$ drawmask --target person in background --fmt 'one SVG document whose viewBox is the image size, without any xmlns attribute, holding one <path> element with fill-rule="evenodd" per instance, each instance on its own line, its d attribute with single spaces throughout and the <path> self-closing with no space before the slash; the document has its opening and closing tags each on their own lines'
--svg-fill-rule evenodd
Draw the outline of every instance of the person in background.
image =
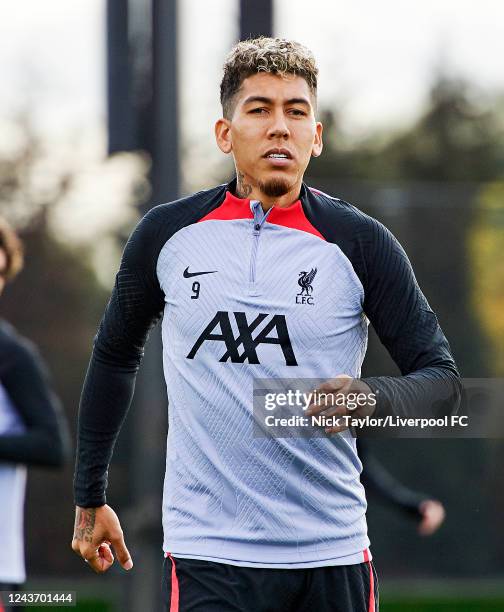
<svg viewBox="0 0 504 612">
<path fill-rule="evenodd" d="M 370 450 L 366 441 L 361 439 L 357 445 L 360 458 L 363 464 L 363 470 L 361 476 L 361 481 L 367 493 L 372 492 L 396 508 L 410 515 L 418 521 L 417 530 L 420 536 L 431 536 L 441 527 L 445 519 L 446 513 L 442 502 L 431 497 L 421 492 L 411 489 L 400 482 L 388 471 Z"/>
<path fill-rule="evenodd" d="M 23 524 L 27 466 L 61 467 L 69 457 L 69 437 L 60 404 L 49 384 L 46 368 L 33 344 L 18 334 L 10 324 L 0 318 L 0 591 L 18 591 L 26 579 Z M 23 251 L 21 242 L 7 222 L 0 217 L 0 295 L 7 283 L 19 273 L 23 265 Z M 0 612 L 8 610 L 7 603 L 0 601 Z"/>
</svg>

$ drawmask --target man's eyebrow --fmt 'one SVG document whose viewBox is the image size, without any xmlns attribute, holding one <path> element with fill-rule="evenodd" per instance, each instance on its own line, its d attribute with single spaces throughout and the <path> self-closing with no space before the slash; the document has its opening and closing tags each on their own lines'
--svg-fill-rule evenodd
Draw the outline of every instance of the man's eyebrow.
<svg viewBox="0 0 504 612">
<path fill-rule="evenodd" d="M 248 104 L 256 102 L 260 102 L 268 104 L 272 104 L 273 100 L 267 97 L 261 96 L 250 96 L 244 100 L 243 104 Z"/>
<path fill-rule="evenodd" d="M 302 104 L 308 106 L 310 106 L 310 103 L 308 99 L 304 98 L 291 98 L 284 103 L 287 104 Z"/>
<path fill-rule="evenodd" d="M 273 99 L 263 96 L 250 96 L 244 100 L 243 104 L 246 105 L 246 104 L 255 103 L 259 102 L 267 104 L 273 104 Z M 296 104 L 302 104 L 310 107 L 310 103 L 308 99 L 302 97 L 300 98 L 292 98 L 285 101 L 283 105 Z"/>
</svg>

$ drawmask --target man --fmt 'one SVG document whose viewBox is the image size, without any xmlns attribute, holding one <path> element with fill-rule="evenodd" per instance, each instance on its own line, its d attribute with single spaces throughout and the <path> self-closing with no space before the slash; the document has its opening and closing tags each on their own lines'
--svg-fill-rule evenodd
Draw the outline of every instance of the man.
<svg viewBox="0 0 504 612">
<path fill-rule="evenodd" d="M 58 401 L 49 386 L 44 364 L 32 344 L 20 336 L 7 322 L 0 319 L 0 591 L 18 590 L 26 578 L 24 555 L 23 521 L 26 478 L 26 466 L 61 467 L 68 454 L 68 436 Z M 23 259 L 21 242 L 7 223 L 0 217 L 0 295 L 6 283 L 14 278 L 22 268 Z M 0 611 L 4 609 L 0 600 Z"/>
<path fill-rule="evenodd" d="M 359 476 L 361 466 L 351 433 L 335 422 L 321 438 L 297 439 L 253 436 L 253 378 L 330 378 L 319 390 L 378 392 L 377 413 L 411 414 L 425 395 L 425 380 L 444 380 L 457 391 L 457 369 L 434 314 L 417 286 L 405 253 L 385 227 L 348 204 L 306 187 L 302 178 L 311 157 L 322 153 L 322 125 L 316 119 L 317 68 L 312 53 L 300 44 L 280 39 L 263 38 L 238 43 L 226 60 L 221 88 L 223 116 L 215 125 L 216 142 L 223 152 L 234 156 L 237 180 L 151 210 L 133 233 L 125 249 L 115 287 L 97 336 L 81 402 L 75 486 L 76 526 L 72 546 L 98 573 L 108 570 L 113 561 L 111 544 L 125 570 L 133 567 L 116 514 L 106 503 L 107 471 L 115 441 L 129 404 L 148 329 L 163 315 L 164 369 L 170 403 L 167 460 L 163 507 L 165 565 L 164 592 L 166 610 L 220 611 L 305 610 L 377 610 L 376 576 L 371 563 L 365 520 L 366 500 Z M 358 380 L 367 338 L 367 314 L 405 377 Z M 327 415 L 348 415 L 346 406 L 329 405 Z M 375 407 L 365 404 L 356 414 L 371 414 Z M 323 408 L 313 404 L 312 415 Z"/>
</svg>

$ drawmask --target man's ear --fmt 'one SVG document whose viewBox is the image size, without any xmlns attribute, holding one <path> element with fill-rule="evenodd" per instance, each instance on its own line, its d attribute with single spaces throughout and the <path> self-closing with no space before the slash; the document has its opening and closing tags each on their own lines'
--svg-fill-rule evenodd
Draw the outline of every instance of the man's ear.
<svg viewBox="0 0 504 612">
<path fill-rule="evenodd" d="M 215 136 L 218 147 L 226 154 L 229 154 L 232 150 L 231 123 L 228 119 L 222 118 L 216 122 L 215 127 Z"/>
<path fill-rule="evenodd" d="M 314 143 L 312 147 L 312 153 L 311 153 L 313 157 L 317 157 L 321 155 L 323 148 L 323 141 L 322 136 L 323 130 L 323 126 L 321 122 L 316 122 L 316 132 L 314 140 Z"/>
</svg>

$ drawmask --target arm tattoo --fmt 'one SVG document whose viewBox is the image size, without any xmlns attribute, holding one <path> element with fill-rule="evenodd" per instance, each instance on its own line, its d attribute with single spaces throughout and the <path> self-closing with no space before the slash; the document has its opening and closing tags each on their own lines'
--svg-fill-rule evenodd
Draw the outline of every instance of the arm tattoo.
<svg viewBox="0 0 504 612">
<path fill-rule="evenodd" d="M 96 515 L 96 508 L 78 508 L 75 521 L 74 535 L 74 539 L 81 541 L 92 542 Z"/>
<path fill-rule="evenodd" d="M 247 198 L 252 191 L 252 186 L 245 183 L 244 180 L 244 174 L 238 171 L 237 174 L 237 184 L 236 191 L 237 191 L 236 195 L 241 198 Z"/>
</svg>

